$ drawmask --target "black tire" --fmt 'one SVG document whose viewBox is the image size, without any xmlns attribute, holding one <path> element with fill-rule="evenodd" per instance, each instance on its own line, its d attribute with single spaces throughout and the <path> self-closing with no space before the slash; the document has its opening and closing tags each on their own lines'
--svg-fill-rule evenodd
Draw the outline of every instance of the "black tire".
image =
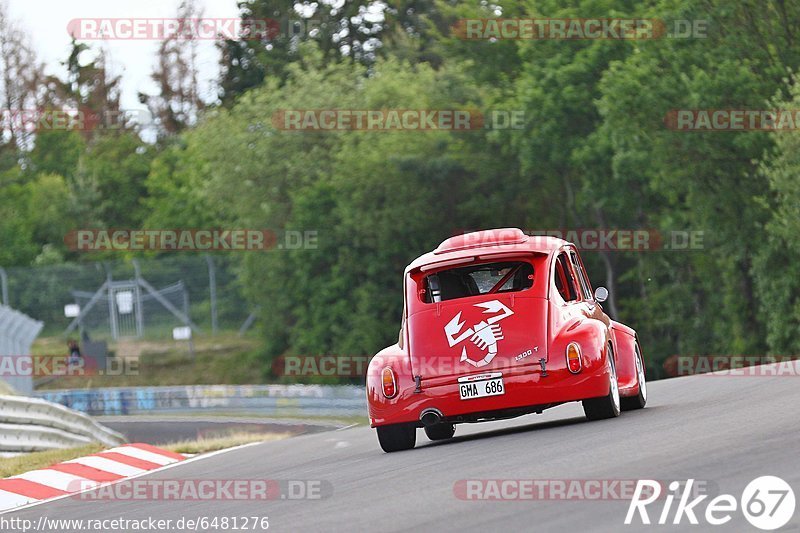
<svg viewBox="0 0 800 533">
<path fill-rule="evenodd" d="M 644 369 L 644 364 L 639 345 L 637 340 L 635 347 L 635 351 L 637 374 L 637 382 L 639 386 L 639 393 L 635 396 L 621 398 L 621 407 L 623 411 L 628 411 L 645 408 L 647 398 L 647 391 L 645 374 Z"/>
<path fill-rule="evenodd" d="M 409 424 L 395 424 L 393 425 L 380 426 L 376 428 L 379 443 L 384 452 L 388 453 L 410 449 L 414 448 L 416 439 L 416 426 Z"/>
<path fill-rule="evenodd" d="M 591 421 L 613 418 L 619 416 L 621 409 L 621 405 L 613 352 L 613 348 L 609 344 L 607 358 L 610 368 L 609 393 L 605 397 L 588 399 L 582 401 L 585 416 Z"/>
<path fill-rule="evenodd" d="M 452 438 L 455 432 L 455 425 L 453 424 L 442 423 L 430 426 L 426 426 L 424 429 L 427 436 L 431 441 L 442 440 Z"/>
</svg>

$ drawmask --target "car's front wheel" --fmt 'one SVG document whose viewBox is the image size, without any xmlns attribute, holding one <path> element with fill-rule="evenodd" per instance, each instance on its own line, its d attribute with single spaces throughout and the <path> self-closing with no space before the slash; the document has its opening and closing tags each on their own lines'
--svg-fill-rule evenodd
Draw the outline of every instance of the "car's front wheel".
<svg viewBox="0 0 800 533">
<path fill-rule="evenodd" d="M 609 367 L 609 394 L 603 397 L 584 400 L 582 402 L 585 415 L 589 420 L 596 420 L 612 418 L 619 416 L 621 409 L 619 390 L 612 346 L 608 345 L 607 359 Z"/>
<path fill-rule="evenodd" d="M 635 343 L 635 364 L 637 372 L 637 381 L 639 390 L 637 395 L 632 397 L 626 397 L 621 399 L 621 406 L 623 411 L 627 411 L 631 410 L 640 409 L 645 406 L 647 399 L 647 392 L 644 362 L 638 342 Z"/>
<path fill-rule="evenodd" d="M 428 438 L 433 441 L 452 438 L 455 432 L 455 425 L 453 424 L 442 423 L 424 427 L 425 431 Z"/>
<path fill-rule="evenodd" d="M 380 446 L 386 453 L 405 450 L 414 448 L 416 439 L 416 426 L 409 424 L 392 424 L 394 425 L 378 426 L 376 429 Z"/>
</svg>

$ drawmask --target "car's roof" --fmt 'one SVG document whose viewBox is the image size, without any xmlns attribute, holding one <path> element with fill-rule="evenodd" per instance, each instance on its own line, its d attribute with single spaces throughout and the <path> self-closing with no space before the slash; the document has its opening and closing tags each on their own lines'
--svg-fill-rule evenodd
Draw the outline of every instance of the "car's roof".
<svg viewBox="0 0 800 533">
<path fill-rule="evenodd" d="M 442 242 L 436 249 L 417 258 L 408 265 L 406 272 L 428 265 L 439 263 L 447 264 L 451 261 L 474 257 L 478 255 L 502 254 L 515 252 L 549 254 L 569 243 L 562 239 L 550 236 L 528 235 L 518 228 L 500 228 L 461 234 L 451 237 Z"/>
</svg>

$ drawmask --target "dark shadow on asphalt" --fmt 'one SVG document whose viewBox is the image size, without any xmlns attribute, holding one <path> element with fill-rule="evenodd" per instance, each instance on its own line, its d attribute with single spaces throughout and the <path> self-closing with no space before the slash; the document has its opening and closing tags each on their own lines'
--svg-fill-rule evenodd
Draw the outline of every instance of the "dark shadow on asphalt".
<svg viewBox="0 0 800 533">
<path fill-rule="evenodd" d="M 430 441 L 423 437 L 424 441 L 418 443 L 417 448 L 421 448 L 431 446 L 439 446 L 471 441 L 508 435 L 572 426 L 577 426 L 585 424 L 599 424 L 605 422 L 611 422 L 620 421 L 626 418 L 631 418 L 639 414 L 643 415 L 650 411 L 654 411 L 660 409 L 657 407 L 648 407 L 644 409 L 626 412 L 622 413 L 620 417 L 616 419 L 610 419 L 606 421 L 590 421 L 582 416 L 568 418 L 543 422 L 534 422 L 524 425 L 505 428 L 484 431 L 479 433 L 460 436 L 457 434 L 451 439 L 440 441 Z"/>
<path fill-rule="evenodd" d="M 520 426 L 484 431 L 480 433 L 460 436 L 457 435 L 450 439 L 443 441 L 430 441 L 419 447 L 444 445 L 453 444 L 475 440 L 535 431 L 575 425 L 587 422 L 584 417 L 575 417 L 571 418 L 563 419 L 553 421 L 533 423 Z"/>
</svg>

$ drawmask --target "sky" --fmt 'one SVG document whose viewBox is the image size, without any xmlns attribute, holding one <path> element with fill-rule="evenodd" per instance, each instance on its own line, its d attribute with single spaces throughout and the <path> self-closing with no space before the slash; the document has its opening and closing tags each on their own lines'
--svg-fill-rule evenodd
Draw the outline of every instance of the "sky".
<svg viewBox="0 0 800 533">
<path fill-rule="evenodd" d="M 29 34 L 30 40 L 40 59 L 45 63 L 47 74 L 55 74 L 63 78 L 66 69 L 59 64 L 68 57 L 71 38 L 66 27 L 71 20 L 82 18 L 175 18 L 179 0 L 5 0 L 10 18 Z M 112 72 L 123 76 L 122 81 L 121 108 L 126 109 L 146 109 L 138 101 L 137 92 L 156 94 L 157 88 L 149 78 L 156 60 L 158 41 L 144 40 L 108 40 L 86 42 L 94 47 L 102 46 L 106 50 Z M 217 93 L 213 81 L 217 78 L 219 54 L 211 40 L 199 42 L 198 59 L 202 93 L 210 98 Z M 204 17 L 238 18 L 237 0 L 198 0 L 197 4 L 204 9 Z"/>
</svg>

